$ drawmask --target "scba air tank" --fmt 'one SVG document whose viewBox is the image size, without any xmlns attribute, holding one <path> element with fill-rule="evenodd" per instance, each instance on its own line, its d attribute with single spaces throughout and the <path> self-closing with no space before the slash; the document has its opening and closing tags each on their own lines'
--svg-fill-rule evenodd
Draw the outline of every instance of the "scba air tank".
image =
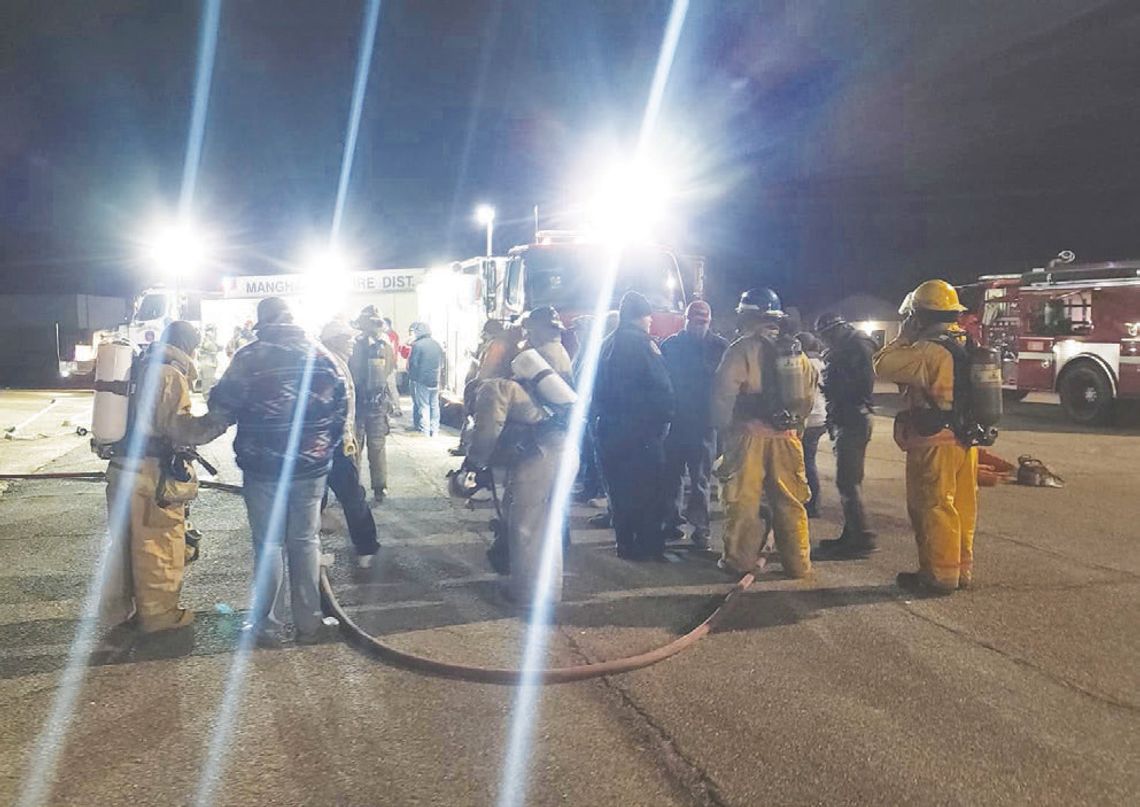
<svg viewBox="0 0 1140 807">
<path fill-rule="evenodd" d="M 979 434 L 977 442 L 982 445 L 992 445 L 997 435 L 997 427 L 1003 414 L 1002 369 L 999 351 L 995 349 L 971 344 L 968 349 L 970 380 L 970 397 L 971 413 L 978 427 Z"/>
<path fill-rule="evenodd" d="M 778 407 L 797 417 L 803 417 L 812 409 L 813 391 L 810 387 L 810 377 L 804 370 L 804 362 L 802 348 L 798 340 L 791 338 L 779 338 L 775 345 L 775 366 Z"/>
<path fill-rule="evenodd" d="M 100 344 L 97 350 L 94 387 L 95 391 L 92 416 L 92 449 L 101 455 L 126 437 L 128 427 L 132 369 L 135 353 L 133 346 L 124 340 Z"/>
<path fill-rule="evenodd" d="M 566 406 L 574 404 L 577 399 L 575 391 L 550 365 L 535 348 L 529 348 L 519 353 L 511 363 L 512 371 L 516 377 L 530 382 L 543 402 L 555 406 Z"/>
</svg>

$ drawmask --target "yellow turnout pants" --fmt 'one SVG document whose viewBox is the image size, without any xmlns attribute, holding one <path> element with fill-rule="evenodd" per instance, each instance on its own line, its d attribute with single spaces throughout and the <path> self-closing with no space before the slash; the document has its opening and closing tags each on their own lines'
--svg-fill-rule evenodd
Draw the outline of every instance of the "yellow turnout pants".
<svg viewBox="0 0 1140 807">
<path fill-rule="evenodd" d="M 118 534 L 114 534 L 115 524 L 111 526 L 112 553 L 106 588 L 104 612 L 107 617 L 121 620 L 130 617 L 130 599 L 140 626 L 144 631 L 161 630 L 187 622 L 179 605 L 186 559 L 185 538 L 185 505 L 180 503 L 161 508 L 155 497 L 159 473 L 156 459 L 144 460 L 135 474 L 112 465 L 107 470 L 107 500 L 111 519 L 119 495 L 129 495 L 129 518 Z M 129 486 L 129 492 L 123 493 L 123 486 Z"/>
<path fill-rule="evenodd" d="M 966 449 L 955 441 L 908 448 L 906 464 L 906 489 L 908 513 L 916 536 L 920 574 L 930 585 L 947 590 L 957 589 L 960 581 L 970 582 L 972 574 L 973 546 L 977 509 L 977 479 L 978 457 L 976 448 Z"/>
<path fill-rule="evenodd" d="M 785 573 L 794 578 L 805 577 L 811 570 L 808 519 L 804 503 L 810 496 L 805 470 L 803 450 L 799 437 L 793 432 L 774 432 L 759 425 L 745 424 L 733 429 L 726 441 L 724 457 L 717 476 L 724 481 L 723 495 L 727 511 L 723 560 L 724 565 L 742 573 L 752 570 L 759 560 L 765 536 L 760 515 L 761 498 L 765 498 L 772 511 L 775 542 Z"/>
</svg>

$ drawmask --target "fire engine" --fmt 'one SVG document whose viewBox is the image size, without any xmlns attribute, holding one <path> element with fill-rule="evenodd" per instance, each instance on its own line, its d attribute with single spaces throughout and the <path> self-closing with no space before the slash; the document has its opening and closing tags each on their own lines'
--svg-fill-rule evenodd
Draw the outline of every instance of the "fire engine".
<svg viewBox="0 0 1140 807">
<path fill-rule="evenodd" d="M 1034 391 L 1057 392 L 1066 415 L 1078 423 L 1089 424 L 1107 421 L 1117 401 L 1140 401 L 1140 260 L 1077 264 L 1071 252 L 1064 252 L 1047 266 L 1021 274 L 983 276 L 975 286 L 984 292 L 976 312 L 976 330 L 983 344 L 1000 349 L 1003 357 L 1003 384 L 1008 396 L 1019 399 Z"/>
<path fill-rule="evenodd" d="M 436 338 L 446 346 L 443 392 L 450 397 L 461 397 L 465 375 L 478 346 L 482 324 L 489 318 L 509 324 L 518 320 L 524 312 L 543 305 L 554 306 L 567 326 L 580 316 L 593 313 L 599 283 L 616 249 L 572 231 L 538 230 L 533 243 L 514 247 L 503 257 L 475 258 L 430 271 L 418 288 L 421 318 L 429 323 Z M 695 287 L 700 288 L 704 266 L 699 258 L 681 257 L 659 245 L 632 245 L 621 249 L 611 308 L 616 309 L 622 295 L 632 289 L 645 295 L 653 307 L 651 333 L 658 339 L 673 334 L 683 326 L 686 291 L 681 266 L 691 267 L 696 276 Z M 564 340 L 572 355 L 576 347 L 576 337 L 569 332 Z"/>
</svg>

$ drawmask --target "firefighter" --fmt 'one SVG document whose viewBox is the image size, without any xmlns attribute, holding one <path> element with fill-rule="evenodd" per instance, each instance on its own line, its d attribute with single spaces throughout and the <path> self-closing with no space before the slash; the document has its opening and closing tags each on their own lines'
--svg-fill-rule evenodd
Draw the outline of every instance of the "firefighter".
<svg viewBox="0 0 1140 807">
<path fill-rule="evenodd" d="M 501 321 L 489 318 L 483 325 L 480 342 L 464 382 L 464 420 L 460 435 L 459 446 L 448 450 L 452 456 L 465 456 L 470 439 L 470 434 L 473 423 L 475 397 L 480 382 L 489 378 L 510 376 L 509 364 L 516 351 L 509 341 L 506 329 Z"/>
<path fill-rule="evenodd" d="M 398 397 L 393 391 L 396 368 L 396 355 L 384 331 L 383 319 L 374 305 L 364 307 L 352 325 L 361 332 L 355 343 L 348 363 L 356 390 L 356 444 L 358 451 L 366 451 L 371 485 L 376 503 L 382 503 L 387 495 L 387 468 L 386 439 L 391 430 L 389 418 L 396 414 Z"/>
<path fill-rule="evenodd" d="M 564 328 L 556 310 L 550 306 L 540 306 L 529 312 L 521 321 L 525 341 L 520 347 L 521 351 L 532 347 L 539 352 L 553 370 L 569 382 L 572 376 L 571 359 L 562 342 Z"/>
<path fill-rule="evenodd" d="M 779 297 L 768 288 L 754 288 L 743 293 L 737 308 L 739 338 L 729 346 L 714 376 L 711 405 L 714 425 L 724 436 L 724 450 L 717 472 L 723 483 L 727 515 L 721 568 L 742 574 L 756 568 L 766 535 L 759 516 L 762 497 L 771 509 L 775 542 L 785 574 L 795 578 L 805 577 L 811 570 L 807 511 L 804 504 L 810 497 L 802 446 L 798 433 L 810 409 L 819 377 L 793 337 L 781 337 L 781 322 L 785 317 Z"/>
<path fill-rule="evenodd" d="M 650 336 L 652 309 L 647 298 L 631 290 L 620 300 L 618 328 L 601 344 L 593 401 L 600 461 L 608 493 L 619 558 L 638 561 L 662 558 L 665 541 L 664 524 L 666 518 L 665 467 L 664 441 L 674 412 L 674 393 L 661 352 Z"/>
<path fill-rule="evenodd" d="M 129 530 L 112 525 L 117 574 L 121 572 L 123 586 L 110 585 L 102 608 L 107 621 L 120 622 L 134 617 L 138 628 L 147 634 L 191 625 L 195 614 L 179 605 L 186 559 L 186 503 L 196 498 L 198 487 L 193 465 L 178 451 L 212 441 L 226 430 L 228 423 L 210 414 L 199 417 L 191 415 L 190 380 L 193 370 L 193 356 L 199 344 L 199 334 L 189 322 L 176 321 L 167 326 L 158 342 L 152 343 L 144 357 L 134 403 L 137 418 L 131 430 L 141 430 L 144 447 L 140 457 L 120 456 L 112 459 L 107 470 L 107 498 L 112 515 L 120 496 L 129 496 Z"/>
<path fill-rule="evenodd" d="M 577 456 L 565 440 L 569 405 L 552 406 L 544 401 L 536 378 L 522 383 L 512 378 L 488 379 L 481 384 L 476 395 L 475 424 L 464 470 L 481 470 L 500 467 L 507 469 L 503 501 L 509 571 L 508 597 L 518 605 L 532 603 L 540 578 L 545 542 L 559 469 L 566 463 L 573 463 L 566 473 L 576 474 Z M 561 600 L 563 542 L 558 539 L 550 549 L 552 556 L 548 594 L 551 603 Z M 505 561 L 492 550 L 487 555 L 498 572 L 507 572 Z"/>
<path fill-rule="evenodd" d="M 347 407 L 343 441 L 339 451 L 334 455 L 328 478 L 329 488 L 341 502 L 350 538 L 356 553 L 357 567 L 364 569 L 370 568 L 379 549 L 376 526 L 373 514 L 367 503 L 364 489 L 360 483 L 356 429 L 355 385 L 349 369 L 356 331 L 340 320 L 333 320 L 322 328 L 320 338 L 345 382 Z M 327 491 L 321 505 L 323 510 L 327 502 Z"/>
<path fill-rule="evenodd" d="M 715 456 L 716 433 L 711 423 L 708 392 L 717 367 L 729 343 L 710 329 L 712 314 L 710 304 L 698 299 L 687 307 L 685 328 L 662 342 L 661 349 L 677 400 L 677 406 L 666 442 L 667 481 L 670 500 L 669 524 L 676 538 L 684 537 L 679 525 L 687 521 L 693 527 L 690 539 L 695 547 L 707 550 L 709 539 L 710 470 Z M 683 475 L 687 469 L 690 483 L 687 507 L 684 498 Z"/>
<path fill-rule="evenodd" d="M 930 280 L 919 285 L 909 296 L 910 312 L 898 336 L 874 356 L 874 368 L 879 379 L 901 385 L 907 406 L 895 419 L 895 440 L 906 455 L 906 505 L 917 542 L 919 572 L 900 572 L 896 579 L 901 588 L 918 594 L 943 595 L 971 585 L 976 512 L 978 449 L 961 444 L 950 426 L 954 402 L 954 362 L 952 354 L 936 340 L 950 337 L 965 343 L 965 334 L 955 322 L 964 309 L 953 286 L 943 280 Z"/>
<path fill-rule="evenodd" d="M 866 452 L 872 433 L 874 370 L 872 362 L 877 346 L 872 338 L 856 329 L 837 314 L 823 314 L 816 321 L 816 331 L 826 346 L 822 388 L 826 400 L 827 428 L 832 440 L 836 463 L 836 484 L 840 497 L 844 518 L 843 531 L 838 538 L 821 541 L 815 555 L 821 559 L 844 559 L 865 557 L 876 549 L 875 534 L 869 529 L 862 499 L 862 489 Z"/>
</svg>

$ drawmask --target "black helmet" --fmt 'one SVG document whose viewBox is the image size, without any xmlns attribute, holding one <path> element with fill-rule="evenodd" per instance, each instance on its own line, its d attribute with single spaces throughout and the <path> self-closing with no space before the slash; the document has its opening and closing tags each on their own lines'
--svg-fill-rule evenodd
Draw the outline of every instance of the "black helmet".
<svg viewBox="0 0 1140 807">
<path fill-rule="evenodd" d="M 740 313 L 750 311 L 773 317 L 781 317 L 785 316 L 780 298 L 773 290 L 765 287 L 758 287 L 747 290 L 742 293 L 736 311 Z"/>
<path fill-rule="evenodd" d="M 846 320 L 841 315 L 832 312 L 828 312 L 820 315 L 817 319 L 815 325 L 815 332 L 821 335 L 830 330 L 838 326 L 846 324 Z"/>
<path fill-rule="evenodd" d="M 548 305 L 544 305 L 535 308 L 525 315 L 521 322 L 522 327 L 526 329 L 531 329 L 536 326 L 541 327 L 547 327 L 556 330 L 564 330 L 559 314 L 554 307 Z"/>
</svg>

